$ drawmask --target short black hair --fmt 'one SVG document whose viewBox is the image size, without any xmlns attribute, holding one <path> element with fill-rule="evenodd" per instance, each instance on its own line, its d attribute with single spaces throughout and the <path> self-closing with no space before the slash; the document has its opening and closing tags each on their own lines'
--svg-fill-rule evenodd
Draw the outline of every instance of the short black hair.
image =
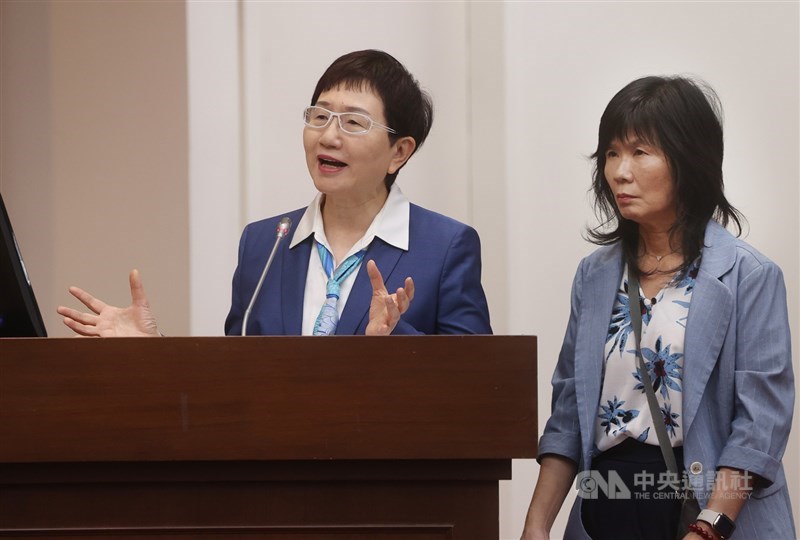
<svg viewBox="0 0 800 540">
<path fill-rule="evenodd" d="M 602 224 L 587 231 L 589 239 L 596 244 L 605 245 L 622 240 L 627 265 L 638 272 L 638 223 L 622 218 L 605 175 L 606 152 L 614 140 L 624 140 L 634 136 L 661 149 L 667 158 L 675 185 L 677 217 L 670 234 L 680 234 L 685 268 L 701 253 L 707 222 L 714 217 L 725 227 L 732 221 L 741 235 L 743 215 L 728 202 L 724 194 L 722 165 L 724 151 L 721 104 L 714 90 L 704 82 L 680 76 L 650 76 L 635 80 L 624 87 L 609 102 L 600 120 L 597 148 L 591 157 L 594 161 L 593 190 L 595 211 Z"/>
<path fill-rule="evenodd" d="M 379 96 L 383 103 L 387 125 L 397 132 L 388 134 L 392 145 L 401 137 L 411 136 L 416 142 L 415 152 L 420 148 L 426 139 L 431 128 L 433 119 L 433 105 L 429 94 L 422 90 L 418 82 L 400 62 L 386 52 L 369 49 L 345 54 L 334 61 L 320 78 L 311 99 L 311 105 L 315 105 L 319 97 L 323 92 L 339 87 L 347 89 L 372 90 Z M 385 181 L 388 189 L 394 182 L 399 169 L 394 174 L 387 174 Z"/>
</svg>

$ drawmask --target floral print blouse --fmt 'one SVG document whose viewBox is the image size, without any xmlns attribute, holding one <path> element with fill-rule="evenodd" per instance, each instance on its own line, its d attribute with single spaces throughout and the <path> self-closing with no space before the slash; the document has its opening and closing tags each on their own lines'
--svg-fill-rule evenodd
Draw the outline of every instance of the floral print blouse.
<svg viewBox="0 0 800 540">
<path fill-rule="evenodd" d="M 683 441 L 682 422 L 682 403 L 685 329 L 693 290 L 700 262 L 699 257 L 687 270 L 679 272 L 654 298 L 645 298 L 640 288 L 638 296 L 638 304 L 642 314 L 641 350 L 662 415 L 659 420 L 664 422 L 673 447 L 681 446 Z M 595 437 L 595 452 L 603 452 L 631 436 L 641 442 L 658 446 L 658 442 L 642 381 L 637 368 L 635 337 L 631 323 L 626 267 L 613 307 L 606 341 L 603 386 L 598 410 Z"/>
</svg>

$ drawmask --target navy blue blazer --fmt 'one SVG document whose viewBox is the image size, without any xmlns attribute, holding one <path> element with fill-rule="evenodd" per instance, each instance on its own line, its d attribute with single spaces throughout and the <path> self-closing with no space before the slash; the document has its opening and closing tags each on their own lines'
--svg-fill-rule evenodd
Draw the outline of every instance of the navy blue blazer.
<svg viewBox="0 0 800 540">
<path fill-rule="evenodd" d="M 391 292 L 404 285 L 405 277 L 412 277 L 415 285 L 415 297 L 392 334 L 491 334 L 488 307 L 480 279 L 481 272 L 480 239 L 474 229 L 455 220 L 411 204 L 408 252 L 397 248 L 376 237 L 368 248 L 364 261 L 374 260 L 384 279 L 387 290 Z M 301 335 L 304 292 L 310 256 L 314 241 L 313 234 L 290 249 L 293 229 L 280 245 L 248 320 L 247 335 Z M 238 265 L 233 278 L 231 309 L 224 324 L 227 335 L 240 335 L 243 316 L 274 243 L 280 215 L 249 224 L 243 232 L 239 248 Z M 365 264 L 361 264 L 336 331 L 337 335 L 365 334 L 372 291 Z M 306 208 L 304 208 L 286 214 L 298 224 Z"/>
<path fill-rule="evenodd" d="M 780 267 L 712 220 L 706 229 L 702 259 L 690 306 L 685 335 L 683 386 L 684 465 L 701 507 L 705 507 L 708 497 L 706 473 L 722 466 L 750 471 L 762 479 L 737 517 L 736 539 L 796 539 L 788 490 L 782 462 L 792 421 L 794 398 L 794 382 L 785 285 Z M 604 349 L 612 307 L 623 272 L 622 246 L 617 244 L 599 249 L 580 263 L 573 285 L 571 315 L 553 379 L 552 415 L 539 442 L 539 456 L 552 452 L 575 460 L 580 471 L 591 470 L 592 452 L 602 381 Z M 579 496 L 572 509 L 564 538 L 569 539 L 589 539 L 581 523 Z"/>
</svg>

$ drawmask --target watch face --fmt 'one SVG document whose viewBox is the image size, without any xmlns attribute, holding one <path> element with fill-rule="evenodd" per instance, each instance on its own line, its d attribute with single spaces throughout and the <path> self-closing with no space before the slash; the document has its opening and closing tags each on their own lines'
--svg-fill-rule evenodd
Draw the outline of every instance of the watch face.
<svg viewBox="0 0 800 540">
<path fill-rule="evenodd" d="M 713 528 L 716 533 L 724 539 L 727 539 L 731 537 L 736 527 L 735 523 L 727 516 L 723 513 L 708 509 L 705 509 L 700 512 L 697 519 L 706 522 Z"/>
<path fill-rule="evenodd" d="M 724 538 L 730 538 L 732 535 L 735 528 L 735 524 L 725 514 L 719 513 L 714 520 L 714 523 L 712 523 L 712 527 Z"/>
</svg>

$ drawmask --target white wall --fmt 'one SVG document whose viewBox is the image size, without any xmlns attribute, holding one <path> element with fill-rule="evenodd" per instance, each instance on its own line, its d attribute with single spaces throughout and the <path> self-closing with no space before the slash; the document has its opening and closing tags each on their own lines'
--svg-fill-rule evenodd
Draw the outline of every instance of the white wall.
<svg viewBox="0 0 800 540">
<path fill-rule="evenodd" d="M 243 228 L 242 203 L 244 179 L 243 168 L 244 149 L 242 131 L 247 118 L 243 113 L 242 87 L 240 11 L 236 2 L 191 2 L 186 5 L 187 60 L 188 83 L 187 96 L 189 151 L 188 159 L 189 177 L 189 218 L 188 229 L 190 249 L 189 304 L 186 308 L 190 319 L 190 335 L 221 335 L 230 302 L 230 284 L 237 260 L 237 242 Z"/>
</svg>

